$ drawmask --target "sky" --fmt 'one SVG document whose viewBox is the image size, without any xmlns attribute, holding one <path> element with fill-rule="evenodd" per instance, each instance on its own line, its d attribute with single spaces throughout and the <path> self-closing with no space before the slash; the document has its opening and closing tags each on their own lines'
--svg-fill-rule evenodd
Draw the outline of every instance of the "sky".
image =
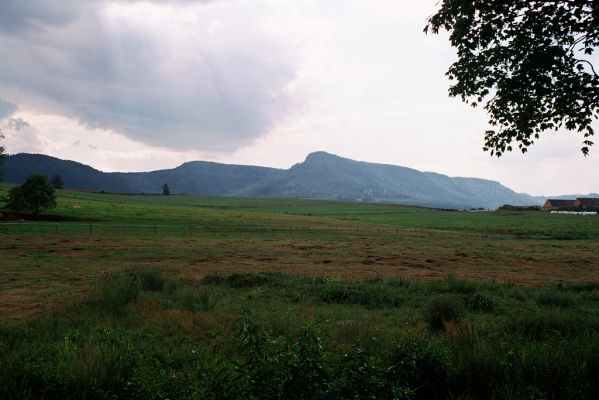
<svg viewBox="0 0 599 400">
<path fill-rule="evenodd" d="M 541 195 L 599 192 L 599 145 L 585 158 L 580 151 L 582 136 L 569 132 L 546 132 L 524 155 L 517 151 L 497 158 L 482 150 L 484 131 L 489 128 L 487 114 L 448 96 L 449 82 L 444 73 L 456 58 L 445 33 L 430 35 L 422 33 L 427 17 L 435 13 L 437 0 L 176 0 L 168 1 L 48 0 L 8 1 L 0 3 L 0 127 L 5 137 L 2 143 L 10 155 L 21 152 L 40 153 L 84 163 L 104 171 L 144 171 L 176 167 L 186 161 L 198 160 L 288 168 L 314 151 L 325 151 L 356 160 L 398 165 L 455 176 L 477 177 L 496 180 L 518 192 Z"/>
</svg>

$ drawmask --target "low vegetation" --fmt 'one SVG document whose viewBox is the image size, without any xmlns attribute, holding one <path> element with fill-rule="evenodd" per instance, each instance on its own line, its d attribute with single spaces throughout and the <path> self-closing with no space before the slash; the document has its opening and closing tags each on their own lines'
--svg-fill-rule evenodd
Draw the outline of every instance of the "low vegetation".
<svg viewBox="0 0 599 400">
<path fill-rule="evenodd" d="M 7 225 L 0 237 L 0 398 L 97 399 L 331 399 L 522 399 L 599 398 L 599 246 L 594 227 L 581 220 L 552 219 L 547 214 L 457 213 L 398 207 L 257 199 L 225 199 L 219 207 L 217 199 L 186 196 L 119 196 L 58 191 L 58 206 L 54 215 L 97 221 L 91 233 L 87 223 L 47 222 L 31 225 Z M 300 229 L 307 226 L 345 226 L 347 231 Z M 133 226 L 164 225 L 156 231 Z M 576 224 L 591 237 L 581 240 Z M 397 214 L 375 214 L 380 209 L 396 210 Z M 370 219 L 386 218 L 389 224 L 371 223 Z M 275 225 L 287 230 L 256 229 Z M 388 232 L 379 231 L 383 226 L 394 227 Z M 460 214 L 467 221 L 458 225 Z"/>
<path fill-rule="evenodd" d="M 125 270 L 101 276 L 90 291 L 53 313 L 26 320 L 6 322 L 0 326 L 0 393 L 9 398 L 22 398 L 24 393 L 36 398 L 211 398 L 252 399 L 325 398 L 430 399 L 461 398 L 598 398 L 599 384 L 595 378 L 599 372 L 599 304 L 590 296 L 592 289 L 566 288 L 524 288 L 488 282 L 464 284 L 471 288 L 467 293 L 453 291 L 456 278 L 432 282 L 398 279 L 375 279 L 353 284 L 326 278 L 312 278 L 273 273 L 259 274 L 209 275 L 199 280 L 183 280 L 150 270 Z M 572 298 L 573 304 L 540 305 L 539 298 Z M 493 298 L 495 311 L 481 310 L 472 299 Z"/>
</svg>

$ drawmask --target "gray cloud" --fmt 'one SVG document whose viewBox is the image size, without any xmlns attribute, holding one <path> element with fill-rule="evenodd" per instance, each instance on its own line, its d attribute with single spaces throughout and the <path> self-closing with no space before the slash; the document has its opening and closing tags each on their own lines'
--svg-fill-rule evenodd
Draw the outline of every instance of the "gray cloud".
<svg viewBox="0 0 599 400">
<path fill-rule="evenodd" d="M 20 118 L 11 118 L 2 126 L 2 130 L 5 136 L 6 150 L 11 153 L 28 152 L 44 153 L 45 147 L 37 129 L 32 126 L 26 121 Z"/>
<path fill-rule="evenodd" d="M 25 1 L 3 1 L 0 5 L 0 31 L 19 33 L 32 30 L 44 29 L 49 26 L 63 25 L 75 19 L 79 11 L 78 2 L 71 0 L 27 0 Z"/>
<path fill-rule="evenodd" d="M 0 6 L 0 25 L 7 24 L 0 31 L 0 89 L 7 99 L 78 119 L 84 125 L 115 130 L 144 143 L 180 149 L 193 148 L 201 150 L 232 151 L 266 133 L 290 114 L 292 100 L 285 88 L 295 79 L 296 57 L 294 51 L 265 31 L 252 15 L 240 12 L 227 2 L 216 2 L 197 8 L 192 7 L 192 2 L 176 5 L 198 13 L 198 21 L 184 28 L 177 26 L 138 26 L 106 17 L 105 8 L 110 2 L 35 1 L 31 2 L 2 2 Z"/>
<path fill-rule="evenodd" d="M 26 121 L 20 118 L 12 118 L 9 120 L 8 127 L 16 131 L 21 131 L 28 128 L 31 128 L 31 125 Z"/>
<path fill-rule="evenodd" d="M 0 120 L 9 116 L 17 109 L 16 105 L 12 103 L 6 102 L 0 99 Z"/>
</svg>

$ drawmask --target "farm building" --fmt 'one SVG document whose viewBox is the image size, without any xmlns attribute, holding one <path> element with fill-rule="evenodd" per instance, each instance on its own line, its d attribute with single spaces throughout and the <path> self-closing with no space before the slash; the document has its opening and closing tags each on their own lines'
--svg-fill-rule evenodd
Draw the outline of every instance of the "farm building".
<svg viewBox="0 0 599 400">
<path fill-rule="evenodd" d="M 556 210 L 561 209 L 570 208 L 574 207 L 574 204 L 575 200 L 551 199 L 547 199 L 543 206 L 543 210 Z"/>
<path fill-rule="evenodd" d="M 586 210 L 599 210 L 599 198 L 578 198 L 574 201 L 573 205 L 574 207 Z"/>
</svg>

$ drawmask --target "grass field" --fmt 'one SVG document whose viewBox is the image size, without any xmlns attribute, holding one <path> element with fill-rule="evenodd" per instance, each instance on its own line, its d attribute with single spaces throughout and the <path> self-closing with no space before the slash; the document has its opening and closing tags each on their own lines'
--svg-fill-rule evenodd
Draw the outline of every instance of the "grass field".
<svg viewBox="0 0 599 400">
<path fill-rule="evenodd" d="M 236 398 L 291 398 L 414 399 L 446 398 L 487 399 L 599 398 L 599 374 L 599 217 L 583 217 L 532 212 L 454 212 L 388 205 L 337 203 L 321 201 L 174 196 L 120 195 L 59 191 L 58 204 L 48 221 L 0 223 L 0 398 Z M 0 196 L 10 187 L 0 184 Z"/>
</svg>

